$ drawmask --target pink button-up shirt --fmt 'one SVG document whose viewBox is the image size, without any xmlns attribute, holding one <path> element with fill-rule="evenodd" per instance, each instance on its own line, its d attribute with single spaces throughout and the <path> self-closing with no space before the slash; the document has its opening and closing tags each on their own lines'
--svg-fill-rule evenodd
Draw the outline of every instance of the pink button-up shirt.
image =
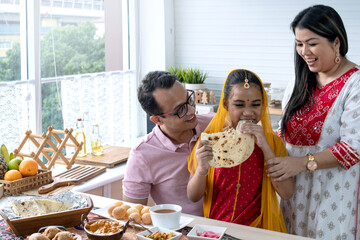
<svg viewBox="0 0 360 240">
<path fill-rule="evenodd" d="M 187 157 L 191 152 L 198 138 L 204 130 L 214 115 L 212 112 L 211 114 L 197 115 L 198 123 L 195 129 L 196 133 L 189 143 L 175 144 L 160 130 L 159 126 L 155 126 L 152 132 L 143 138 L 141 143 L 131 150 L 127 163 L 123 183 L 123 194 L 130 198 L 139 199 L 143 199 L 148 198 L 150 194 L 156 204 L 173 203 L 182 206 L 182 212 L 199 216 L 203 216 L 203 209 L 202 200 L 195 203 L 187 199 L 187 185 L 190 175 L 187 165 Z"/>
</svg>

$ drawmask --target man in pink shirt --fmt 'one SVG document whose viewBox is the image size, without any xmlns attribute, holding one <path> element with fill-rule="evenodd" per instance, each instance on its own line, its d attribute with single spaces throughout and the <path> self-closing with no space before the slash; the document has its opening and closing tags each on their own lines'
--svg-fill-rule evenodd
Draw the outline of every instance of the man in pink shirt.
<svg viewBox="0 0 360 240">
<path fill-rule="evenodd" d="M 142 107 L 150 116 L 150 120 L 156 124 L 152 132 L 143 138 L 141 143 L 131 150 L 129 158 L 127 162 L 123 184 L 123 199 L 130 202 L 139 203 L 146 205 L 150 195 L 156 204 L 171 203 L 181 205 L 183 209 L 182 212 L 195 215 L 203 216 L 203 209 L 202 200 L 195 203 L 190 201 L 187 197 L 187 184 L 190 176 L 187 166 L 187 158 L 201 133 L 206 127 L 212 118 L 214 114 L 198 115 L 195 114 L 195 95 L 193 91 L 188 91 L 176 80 L 176 76 L 164 71 L 155 71 L 147 74 L 143 80 L 138 90 L 138 99 Z"/>
</svg>

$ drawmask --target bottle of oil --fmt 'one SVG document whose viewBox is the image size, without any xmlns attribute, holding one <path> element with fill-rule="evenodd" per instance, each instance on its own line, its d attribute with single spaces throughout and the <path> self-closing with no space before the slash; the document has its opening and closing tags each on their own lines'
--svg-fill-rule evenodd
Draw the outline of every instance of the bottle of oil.
<svg viewBox="0 0 360 240">
<path fill-rule="evenodd" d="M 80 157 L 86 156 L 87 155 L 86 146 L 86 137 L 84 131 L 84 126 L 83 122 L 81 118 L 78 118 L 77 121 L 75 133 L 75 138 L 79 143 L 83 142 L 83 144 L 82 148 L 79 152 L 77 156 Z"/>
<path fill-rule="evenodd" d="M 100 125 L 97 124 L 93 125 L 93 126 L 91 138 L 91 142 L 92 152 L 93 155 L 102 155 L 103 153 L 103 147 L 101 143 L 101 137 L 99 131 L 99 126 Z"/>
</svg>

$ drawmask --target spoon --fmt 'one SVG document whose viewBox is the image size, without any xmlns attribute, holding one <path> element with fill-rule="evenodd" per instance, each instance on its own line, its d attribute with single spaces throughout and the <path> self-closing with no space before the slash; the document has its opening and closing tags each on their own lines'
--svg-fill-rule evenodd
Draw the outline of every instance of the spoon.
<svg viewBox="0 0 360 240">
<path fill-rule="evenodd" d="M 138 223 L 134 220 L 136 219 L 130 218 L 129 220 L 134 222 L 135 223 L 139 225 L 144 229 L 151 233 L 152 234 L 154 233 L 148 228 L 144 226 L 140 223 Z"/>
</svg>

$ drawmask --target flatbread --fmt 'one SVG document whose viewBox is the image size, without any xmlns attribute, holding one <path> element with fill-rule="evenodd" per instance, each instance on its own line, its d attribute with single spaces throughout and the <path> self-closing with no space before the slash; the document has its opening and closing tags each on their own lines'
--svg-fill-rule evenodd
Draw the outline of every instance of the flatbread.
<svg viewBox="0 0 360 240">
<path fill-rule="evenodd" d="M 208 134 L 203 132 L 200 139 L 209 141 L 213 151 L 213 159 L 209 161 L 210 166 L 217 168 L 222 168 L 220 167 L 228 168 L 239 165 L 250 157 L 254 149 L 255 140 L 253 135 L 247 134 L 243 134 L 236 130 L 232 128 L 222 132 Z M 237 129 L 239 128 L 241 123 L 239 122 Z"/>
<path fill-rule="evenodd" d="M 10 207 L 14 213 L 18 216 L 23 217 L 30 217 L 43 215 L 51 213 L 59 212 L 67 210 L 73 206 L 70 202 L 62 202 L 54 201 L 46 199 L 34 199 L 32 200 L 24 200 L 19 202 L 11 201 L 10 199 Z"/>
</svg>

